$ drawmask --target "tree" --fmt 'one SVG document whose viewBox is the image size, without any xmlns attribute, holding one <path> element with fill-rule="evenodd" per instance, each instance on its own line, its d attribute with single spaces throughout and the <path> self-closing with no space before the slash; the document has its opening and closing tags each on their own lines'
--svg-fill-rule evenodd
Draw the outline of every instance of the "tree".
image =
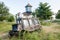
<svg viewBox="0 0 60 40">
<path fill-rule="evenodd" d="M 50 19 L 50 16 L 52 16 L 52 12 L 49 5 L 47 4 L 49 3 L 42 3 L 42 1 L 39 5 L 39 6 L 35 11 L 34 13 L 38 18 L 43 19 Z M 32 14 L 33 14 L 33 13 L 32 12 Z"/>
<path fill-rule="evenodd" d="M 38 9 L 35 9 L 34 13 L 33 11 L 32 14 L 34 16 L 38 14 Z"/>
<path fill-rule="evenodd" d="M 60 19 L 60 11 L 59 9 L 56 15 L 56 18 L 59 19 Z"/>
<path fill-rule="evenodd" d="M 14 16 L 10 16 L 7 20 L 9 21 L 7 22 L 13 22 L 14 20 Z"/>
<path fill-rule="evenodd" d="M 9 9 L 5 6 L 4 2 L 0 2 L 0 21 L 2 21 L 6 19 L 7 17 L 8 14 L 9 16 Z"/>
</svg>

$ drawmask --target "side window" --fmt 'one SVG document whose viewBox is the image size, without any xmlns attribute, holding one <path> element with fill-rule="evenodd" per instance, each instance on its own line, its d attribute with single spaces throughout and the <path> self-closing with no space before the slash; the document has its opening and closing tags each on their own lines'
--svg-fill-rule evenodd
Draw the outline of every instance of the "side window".
<svg viewBox="0 0 60 40">
<path fill-rule="evenodd" d="M 29 24 L 27 20 L 23 20 L 23 23 L 25 27 L 29 27 Z"/>
<path fill-rule="evenodd" d="M 34 20 L 35 24 L 39 24 L 38 20 L 36 19 Z"/>
<path fill-rule="evenodd" d="M 30 18 L 29 20 L 30 26 L 34 25 L 33 24 L 32 20 Z"/>
</svg>

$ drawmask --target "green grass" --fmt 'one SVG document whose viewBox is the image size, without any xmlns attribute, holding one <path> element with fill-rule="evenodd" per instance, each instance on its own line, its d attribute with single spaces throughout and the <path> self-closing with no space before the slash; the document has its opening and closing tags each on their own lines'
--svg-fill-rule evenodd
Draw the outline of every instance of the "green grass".
<svg viewBox="0 0 60 40">
<path fill-rule="evenodd" d="M 60 22 L 60 20 L 55 20 L 52 22 Z"/>
<path fill-rule="evenodd" d="M 51 22 L 56 23 L 60 24 L 60 20 L 55 20 Z"/>
<path fill-rule="evenodd" d="M 31 33 L 27 32 L 26 34 L 24 31 L 23 40 L 60 40 L 60 32 L 56 33 L 55 32 L 51 33 L 53 32 L 48 33 L 44 33 L 46 32 L 42 30 L 41 31 L 40 30 L 36 31 L 35 31 Z M 4 33 L 9 31 L 10 29 L 11 31 L 12 24 L 15 24 L 11 22 L 0 22 L 0 33 Z M 12 37 L 11 39 L 7 38 L 5 39 L 10 40 L 21 40 L 21 36 L 17 36 L 19 37 Z M 53 23 L 49 22 L 42 22 L 41 24 L 45 26 L 49 26 Z M 1 37 L 0 40 L 2 40 Z M 58 27 L 60 27 L 59 25 Z M 56 27 L 57 27 L 57 26 L 56 25 Z M 20 35 L 20 34 L 19 33 L 19 35 Z"/>
<path fill-rule="evenodd" d="M 56 23 L 57 25 L 56 24 L 54 28 L 56 29 L 60 29 L 60 20 L 55 20 L 53 21 L 52 22 L 52 23 Z"/>
<path fill-rule="evenodd" d="M 4 33 L 9 31 L 10 29 L 11 31 L 12 24 L 15 24 L 12 22 L 0 22 L 0 33 Z"/>
<path fill-rule="evenodd" d="M 54 28 L 56 29 L 60 29 L 60 25 L 56 26 Z"/>
<path fill-rule="evenodd" d="M 55 33 L 57 34 L 53 33 L 47 33 L 47 34 L 43 31 L 39 32 L 41 33 L 35 32 L 34 31 L 31 35 L 30 32 L 28 35 L 27 33 L 25 37 L 24 35 L 25 38 L 23 39 L 28 40 L 60 40 L 60 33 Z"/>
<path fill-rule="evenodd" d="M 29 33 L 24 33 L 23 38 L 23 40 L 60 40 L 60 33 L 55 33 L 49 32 L 51 33 L 45 33 L 43 30 L 39 32 L 38 31 L 30 33 L 28 32 Z M 17 37 L 13 37 L 9 40 L 21 40 L 21 38 Z M 21 37 L 21 36 L 20 35 L 20 37 Z"/>
<path fill-rule="evenodd" d="M 41 25 L 45 26 L 49 26 L 53 23 L 51 22 L 47 22 L 41 21 Z"/>
</svg>

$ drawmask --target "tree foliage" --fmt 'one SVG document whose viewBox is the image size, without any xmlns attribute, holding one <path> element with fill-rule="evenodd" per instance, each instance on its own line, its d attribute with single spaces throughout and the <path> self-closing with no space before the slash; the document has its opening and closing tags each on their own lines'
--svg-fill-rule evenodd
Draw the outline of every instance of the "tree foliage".
<svg viewBox="0 0 60 40">
<path fill-rule="evenodd" d="M 50 8 L 50 4 L 49 6 L 48 3 L 42 3 L 42 1 L 39 5 L 39 7 L 34 11 L 36 12 L 31 13 L 37 16 L 38 18 L 43 19 L 50 19 L 50 17 L 52 14 L 52 12 Z"/>
<path fill-rule="evenodd" d="M 9 10 L 7 6 L 5 6 L 4 2 L 0 2 L 0 21 L 6 20 L 10 22 L 14 21 L 14 18 L 12 14 L 8 12 L 10 11 Z M 12 16 L 11 17 L 11 15 L 12 15 Z"/>
<path fill-rule="evenodd" d="M 0 21 L 2 21 L 6 19 L 7 15 L 9 15 L 9 9 L 5 6 L 4 2 L 0 2 Z"/>
<path fill-rule="evenodd" d="M 59 19 L 60 19 L 60 11 L 59 9 L 56 15 L 56 18 Z"/>
<path fill-rule="evenodd" d="M 13 22 L 14 20 L 14 16 L 10 16 L 7 20 L 9 21 L 7 22 Z"/>
</svg>

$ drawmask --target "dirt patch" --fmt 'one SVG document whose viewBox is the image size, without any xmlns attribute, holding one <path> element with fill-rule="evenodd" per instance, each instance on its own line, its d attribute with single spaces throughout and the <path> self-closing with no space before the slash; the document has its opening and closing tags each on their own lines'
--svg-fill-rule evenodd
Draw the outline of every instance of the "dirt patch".
<svg viewBox="0 0 60 40">
<path fill-rule="evenodd" d="M 52 28 L 55 26 L 53 24 L 53 27 L 51 26 L 42 26 L 42 28 L 46 33 L 53 32 L 59 32 L 60 30 L 60 29 L 58 29 Z"/>
</svg>

